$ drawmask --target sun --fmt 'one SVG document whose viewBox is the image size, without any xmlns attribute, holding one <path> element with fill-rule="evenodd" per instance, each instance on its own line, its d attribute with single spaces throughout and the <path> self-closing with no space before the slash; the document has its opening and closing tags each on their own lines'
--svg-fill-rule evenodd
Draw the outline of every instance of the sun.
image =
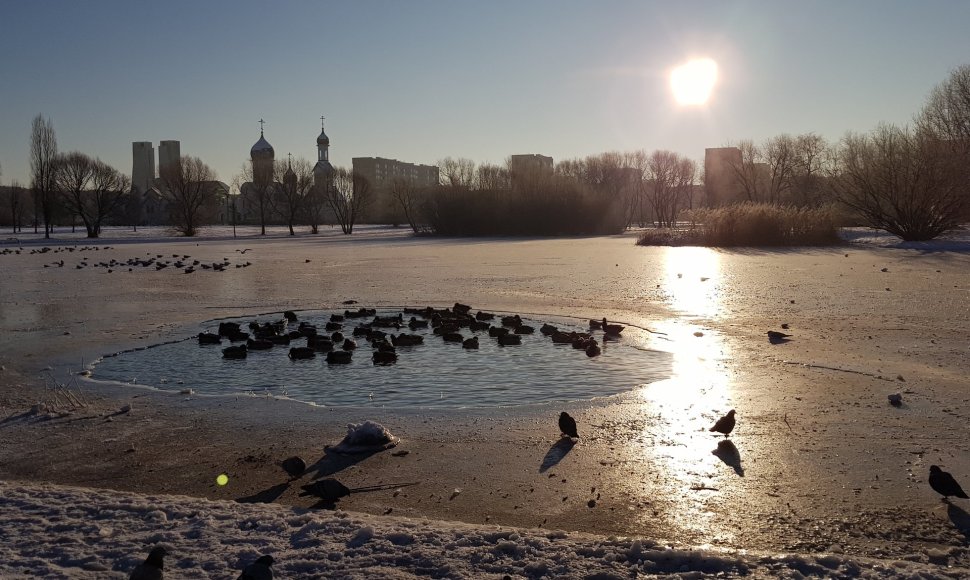
<svg viewBox="0 0 970 580">
<path fill-rule="evenodd" d="M 670 85 L 677 103 L 685 106 L 696 105 L 702 105 L 708 101 L 718 77 L 717 63 L 709 57 L 691 60 L 673 69 L 670 75 Z"/>
</svg>

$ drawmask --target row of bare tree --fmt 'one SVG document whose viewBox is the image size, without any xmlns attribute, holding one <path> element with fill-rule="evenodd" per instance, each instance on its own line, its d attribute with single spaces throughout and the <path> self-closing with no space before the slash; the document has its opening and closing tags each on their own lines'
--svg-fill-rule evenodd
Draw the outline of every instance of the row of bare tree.
<svg viewBox="0 0 970 580">
<path fill-rule="evenodd" d="M 735 199 L 716 199 L 719 204 L 742 201 L 810 207 L 833 202 L 839 202 L 866 225 L 885 230 L 907 240 L 932 240 L 970 218 L 970 64 L 952 71 L 949 78 L 934 89 L 911 126 L 882 124 L 867 133 L 849 133 L 837 143 L 828 143 L 816 134 L 776 136 L 758 145 L 750 140 L 735 144 L 740 153 L 729 163 L 735 186 Z"/>
<path fill-rule="evenodd" d="M 606 203 L 619 206 L 624 226 L 653 224 L 672 226 L 681 210 L 691 208 L 696 201 L 698 174 L 697 163 L 672 151 L 660 150 L 649 153 L 641 150 L 625 152 L 614 151 L 575 159 L 566 159 L 549 168 L 533 167 L 516 167 L 511 157 L 502 165 L 486 163 L 476 166 L 474 160 L 446 158 L 438 161 L 440 185 L 444 188 L 484 191 L 515 191 L 522 194 L 544 190 L 568 191 L 578 186 Z M 414 198 L 417 191 L 405 183 L 395 183 L 391 193 L 414 228 L 419 205 Z"/>
<path fill-rule="evenodd" d="M 30 144 L 31 193 L 35 216 L 35 228 L 42 219 L 46 239 L 52 234 L 55 215 L 59 209 L 83 223 L 88 237 L 97 239 L 106 220 L 123 207 L 130 189 L 130 181 L 128 177 L 106 163 L 80 152 L 58 153 L 56 137 L 51 120 L 39 115 L 32 120 Z M 24 202 L 11 192 L 11 213 L 16 218 L 21 213 L 18 206 Z"/>
<path fill-rule="evenodd" d="M 242 194 L 244 206 L 243 211 L 247 218 L 260 225 L 262 235 L 266 234 L 266 226 L 280 221 L 288 226 L 290 235 L 295 235 L 295 225 L 308 225 L 313 234 L 318 234 L 320 225 L 333 221 L 339 226 L 345 234 L 350 234 L 373 200 L 373 191 L 369 180 L 350 169 L 339 167 L 335 168 L 325 177 L 316 179 L 312 164 L 304 158 L 274 164 L 246 161 L 232 183 Z"/>
</svg>

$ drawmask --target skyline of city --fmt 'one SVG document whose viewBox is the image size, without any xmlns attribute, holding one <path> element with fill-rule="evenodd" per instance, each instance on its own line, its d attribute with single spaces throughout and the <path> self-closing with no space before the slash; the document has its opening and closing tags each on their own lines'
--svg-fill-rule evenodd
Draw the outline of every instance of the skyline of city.
<svg viewBox="0 0 970 580">
<path fill-rule="evenodd" d="M 13 56 L 0 77 L 0 184 L 28 183 L 28 142 L 31 119 L 39 113 L 52 119 L 61 151 L 79 150 L 131 173 L 132 142 L 179 140 L 184 154 L 201 157 L 227 183 L 239 172 L 264 118 L 266 137 L 280 154 L 313 159 L 320 115 L 326 116 L 333 164 L 349 167 L 353 157 L 383 157 L 430 165 L 447 155 L 500 164 L 513 153 L 540 153 L 561 160 L 613 150 L 668 149 L 702 162 L 705 148 L 788 133 L 815 132 L 832 141 L 849 131 L 867 131 L 881 122 L 908 123 L 932 88 L 970 56 L 970 40 L 961 23 L 970 21 L 970 4 L 935 2 L 917 4 L 873 2 L 792 4 L 691 2 L 676 6 L 613 1 L 593 6 L 578 2 L 493 3 L 485 6 L 435 2 L 338 5 L 289 2 L 269 8 L 257 2 L 192 4 L 176 1 L 161 7 L 107 1 L 83 6 L 61 1 L 28 4 L 3 1 L 9 32 L 0 37 L 0 49 Z M 669 70 L 695 56 L 715 59 L 720 75 L 711 100 L 704 106 L 678 106 L 666 81 Z M 41 30 L 51 42 L 31 42 Z"/>
</svg>

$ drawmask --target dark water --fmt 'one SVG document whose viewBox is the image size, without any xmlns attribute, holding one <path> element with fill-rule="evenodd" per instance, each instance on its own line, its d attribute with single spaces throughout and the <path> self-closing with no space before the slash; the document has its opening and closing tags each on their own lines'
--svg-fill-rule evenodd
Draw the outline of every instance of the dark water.
<svg viewBox="0 0 970 580">
<path fill-rule="evenodd" d="M 464 350 L 460 343 L 446 343 L 429 329 L 380 330 L 424 335 L 425 343 L 414 347 L 397 347 L 398 361 L 389 367 L 372 364 L 373 349 L 364 337 L 356 337 L 359 346 L 349 365 L 327 365 L 325 352 L 309 360 L 289 360 L 287 346 L 276 346 L 270 351 L 250 351 L 246 360 L 223 359 L 222 349 L 230 344 L 224 339 L 222 345 L 198 345 L 196 338 L 109 357 L 98 363 L 91 378 L 151 386 L 174 391 L 190 389 L 200 394 L 229 394 L 284 395 L 297 400 L 327 406 L 443 407 L 451 408 L 518 405 L 589 398 L 615 394 L 670 376 L 670 354 L 637 347 L 636 329 L 626 329 L 620 342 L 608 342 L 599 357 L 591 358 L 569 345 L 557 345 L 537 331 L 544 321 L 566 330 L 587 330 L 583 325 L 561 319 L 536 320 L 523 317 L 524 322 L 537 328 L 535 335 L 522 335 L 522 345 L 502 347 L 485 332 L 461 331 L 465 337 L 479 336 L 480 350 Z M 331 312 L 300 313 L 300 320 L 316 325 L 321 335 Z M 345 321 L 343 333 L 349 337 L 353 328 L 371 318 Z M 206 331 L 217 332 L 218 322 L 202 325 Z M 289 346 L 305 346 L 306 339 L 294 339 Z M 258 322 L 278 321 L 282 316 L 258 318 Z M 255 318 L 233 319 L 244 327 Z M 383 310 L 378 315 L 393 315 L 399 311 Z"/>
</svg>

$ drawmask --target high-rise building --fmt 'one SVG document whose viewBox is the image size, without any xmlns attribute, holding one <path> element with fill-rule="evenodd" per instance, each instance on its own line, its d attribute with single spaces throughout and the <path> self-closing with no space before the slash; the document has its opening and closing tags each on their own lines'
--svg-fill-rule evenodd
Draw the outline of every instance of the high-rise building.
<svg viewBox="0 0 970 580">
<path fill-rule="evenodd" d="M 510 156 L 510 170 L 513 172 L 531 170 L 552 173 L 553 169 L 553 157 L 538 154 L 516 154 Z"/>
<path fill-rule="evenodd" d="M 416 164 L 378 157 L 359 157 L 352 160 L 354 174 L 367 178 L 370 183 L 374 197 L 365 220 L 371 223 L 402 223 L 404 219 L 402 212 L 390 195 L 390 187 L 395 180 L 400 179 L 409 182 L 412 186 L 420 188 L 437 185 L 439 178 L 439 167 Z"/>
<path fill-rule="evenodd" d="M 708 205 L 716 206 L 736 200 L 740 195 L 740 189 L 735 168 L 740 167 L 742 159 L 740 149 L 736 147 L 725 147 L 721 148 L 705 148 L 705 159 L 704 172 L 705 190 Z"/>
<path fill-rule="evenodd" d="M 133 161 L 132 176 L 132 188 L 140 194 L 144 194 L 153 184 L 155 177 L 155 167 L 154 150 L 152 142 L 143 142 L 132 142 Z"/>
<path fill-rule="evenodd" d="M 180 142 L 176 140 L 168 140 L 159 142 L 158 157 L 158 170 L 160 175 L 167 167 L 176 162 L 180 159 Z"/>
<path fill-rule="evenodd" d="M 509 169 L 511 186 L 514 191 L 523 188 L 533 187 L 540 183 L 546 181 L 553 173 L 553 157 L 538 154 L 516 154 L 509 157 Z"/>
</svg>

